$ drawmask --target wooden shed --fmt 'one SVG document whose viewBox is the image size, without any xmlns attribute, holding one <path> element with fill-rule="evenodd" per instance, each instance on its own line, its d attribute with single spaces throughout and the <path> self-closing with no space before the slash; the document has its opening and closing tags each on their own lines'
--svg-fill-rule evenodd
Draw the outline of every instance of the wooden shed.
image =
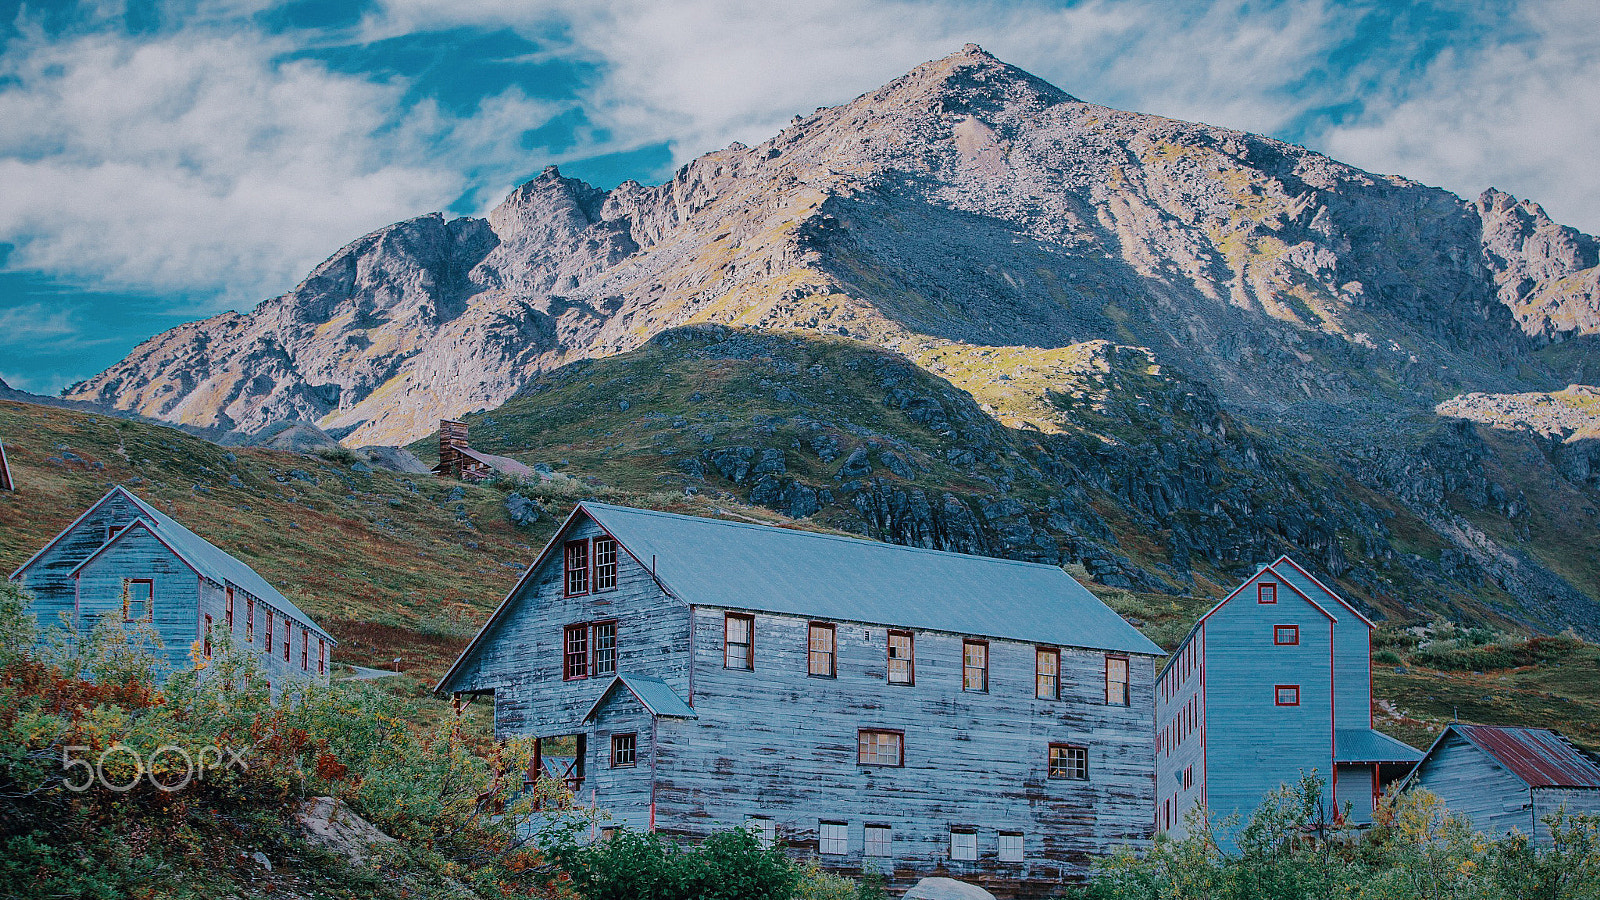
<svg viewBox="0 0 1600 900">
<path fill-rule="evenodd" d="M 1600 815 L 1600 764 L 1555 731 L 1539 728 L 1491 726 L 1453 723 L 1441 734 L 1407 778 L 1404 789 L 1426 789 L 1441 798 L 1450 810 L 1469 816 L 1477 829 L 1496 837 L 1516 831 L 1531 836 L 1537 846 L 1549 846 L 1550 836 L 1547 819 L 1559 809 L 1569 814 Z"/>
<path fill-rule="evenodd" d="M 497 736 L 563 740 L 578 750 L 566 777 L 582 803 L 608 809 L 614 823 L 693 839 L 740 824 L 829 868 L 857 875 L 865 863 L 886 871 L 900 888 L 931 873 L 972 880 L 1006 896 L 1050 895 L 1114 849 L 1149 841 L 1154 785 L 1151 712 L 1156 647 L 1057 566 L 956 554 L 753 524 L 698 518 L 583 501 L 438 685 L 440 694 L 491 696 Z"/>
<path fill-rule="evenodd" d="M 480 452 L 470 447 L 467 440 L 468 428 L 464 422 L 450 420 L 440 420 L 439 463 L 432 469 L 435 475 L 471 481 L 478 481 L 500 474 L 523 478 L 535 478 L 535 472 L 525 464 L 515 459 Z"/>
<path fill-rule="evenodd" d="M 14 491 L 15 487 L 3 441 L 0 441 L 0 490 Z"/>
</svg>

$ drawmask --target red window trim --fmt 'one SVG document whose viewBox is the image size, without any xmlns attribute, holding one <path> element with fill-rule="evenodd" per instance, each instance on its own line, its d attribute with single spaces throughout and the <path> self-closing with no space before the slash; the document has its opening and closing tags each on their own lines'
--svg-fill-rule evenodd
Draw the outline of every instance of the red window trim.
<svg viewBox="0 0 1600 900">
<path fill-rule="evenodd" d="M 613 591 L 618 589 L 620 585 L 620 543 L 613 537 L 608 534 L 596 536 L 590 540 L 589 555 L 589 564 L 590 568 L 589 583 L 591 593 L 604 593 Z M 612 564 L 612 583 L 606 587 L 599 587 L 597 579 L 599 568 L 597 546 L 600 541 L 609 541 L 612 546 L 613 559 Z"/>
<path fill-rule="evenodd" d="M 591 623 L 586 622 L 568 624 L 563 628 L 560 651 L 560 660 L 564 681 L 573 681 L 589 678 L 592 671 L 592 663 L 593 655 Z M 576 631 L 581 632 L 584 640 L 583 661 L 583 670 L 581 674 L 573 674 L 573 669 L 569 660 L 571 643 L 571 635 Z"/>
<path fill-rule="evenodd" d="M 205 658 L 212 658 L 212 648 L 211 634 L 213 626 L 213 617 L 207 613 L 204 617 L 204 625 L 203 654 Z"/>
<path fill-rule="evenodd" d="M 591 593 L 592 581 L 591 569 L 593 557 L 588 537 L 566 541 L 563 548 L 563 562 L 562 575 L 564 596 L 568 597 L 583 596 Z M 573 549 L 579 546 L 583 547 L 584 563 L 582 568 L 584 588 L 576 591 L 572 590 L 573 574 Z"/>
<path fill-rule="evenodd" d="M 234 624 L 235 592 L 232 586 L 226 587 L 226 598 L 225 621 L 227 629 L 232 632 Z"/>
<path fill-rule="evenodd" d="M 832 623 L 813 621 L 808 623 L 807 634 L 807 677 L 832 678 L 837 678 L 838 638 L 836 625 Z M 810 641 L 812 629 L 825 629 L 831 633 L 830 643 L 831 651 L 829 655 L 829 672 L 825 674 L 811 671 L 811 650 Z"/>
<path fill-rule="evenodd" d="M 615 675 L 619 667 L 620 635 L 617 618 L 595 620 L 589 624 L 589 657 L 590 661 L 589 670 L 592 677 L 603 677 L 607 675 Z M 596 630 L 601 626 L 613 625 L 612 670 L 606 673 L 598 673 L 596 660 L 598 651 Z"/>
<path fill-rule="evenodd" d="M 754 671 L 755 653 L 755 640 L 754 615 L 742 613 L 725 613 L 723 650 L 724 658 L 724 668 L 748 671 Z M 728 665 L 728 624 L 735 619 L 744 620 L 748 625 L 748 652 L 746 664 L 743 668 Z"/>
<path fill-rule="evenodd" d="M 1299 643 L 1299 634 L 1298 625 L 1275 625 L 1273 631 L 1274 645 L 1279 646 L 1297 646 Z M 1288 640 L 1279 639 L 1284 631 L 1290 632 L 1292 639 Z"/>
<path fill-rule="evenodd" d="M 1258 603 L 1263 604 L 1276 604 L 1277 600 L 1277 582 L 1260 582 L 1258 585 Z M 1267 599 L 1269 595 L 1272 599 Z"/>
<path fill-rule="evenodd" d="M 1061 665 L 1061 652 L 1059 647 L 1035 645 L 1035 699 L 1061 700 L 1061 684 L 1062 678 Z M 1055 658 L 1055 690 L 1052 696 L 1045 697 L 1038 695 L 1038 683 L 1041 673 L 1039 669 L 1039 658 L 1041 654 L 1052 654 Z"/>
<path fill-rule="evenodd" d="M 1287 707 L 1300 705 L 1300 685 L 1283 684 L 1274 686 L 1274 701 L 1276 706 Z M 1286 690 L 1291 690 L 1295 693 L 1293 702 L 1283 702 L 1281 693 Z"/>
<path fill-rule="evenodd" d="M 858 728 L 858 766 L 877 768 L 903 768 L 905 751 L 905 730 L 886 728 Z M 899 738 L 899 750 L 897 762 L 891 764 L 862 762 L 860 758 L 860 749 L 861 737 L 867 733 L 880 734 L 893 734 Z"/>
<path fill-rule="evenodd" d="M 1132 698 L 1131 683 L 1132 669 L 1130 657 L 1126 655 L 1109 653 L 1105 655 L 1104 669 L 1105 705 L 1127 708 L 1132 707 Z M 1109 696 L 1111 682 L 1110 675 L 1111 664 L 1113 660 L 1120 660 L 1126 664 L 1124 668 L 1125 676 L 1122 682 L 1123 688 L 1123 698 L 1121 703 L 1111 703 Z"/>
<path fill-rule="evenodd" d="M 886 633 L 886 683 L 895 686 L 915 686 L 915 637 L 912 631 L 900 629 L 889 629 Z M 906 659 L 907 665 L 907 680 L 902 682 L 893 681 L 890 677 L 887 663 L 889 651 L 895 636 L 902 636 L 906 638 L 909 654 Z"/>
<path fill-rule="evenodd" d="M 154 579 L 142 578 L 124 578 L 127 600 L 123 605 L 123 622 L 153 622 L 154 590 Z M 144 585 L 148 587 L 148 595 L 143 601 L 145 605 L 144 617 L 137 619 L 129 618 L 130 606 L 133 599 L 131 590 L 134 585 Z"/>
<path fill-rule="evenodd" d="M 638 741 L 637 732 L 626 732 L 622 733 L 613 733 L 611 737 L 610 768 L 631 768 L 637 766 Z M 633 738 L 633 743 L 631 748 L 632 758 L 629 762 L 622 763 L 617 762 L 618 752 L 617 740 L 624 737 Z"/>
</svg>

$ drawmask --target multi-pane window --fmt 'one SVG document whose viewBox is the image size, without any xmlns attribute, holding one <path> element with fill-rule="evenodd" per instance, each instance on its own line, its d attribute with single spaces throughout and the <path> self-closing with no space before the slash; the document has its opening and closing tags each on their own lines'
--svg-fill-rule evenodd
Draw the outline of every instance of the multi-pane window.
<svg viewBox="0 0 1600 900">
<path fill-rule="evenodd" d="M 977 857 L 977 835 L 975 830 L 956 830 L 952 829 L 950 837 L 951 841 L 951 859 L 958 861 L 975 861 Z"/>
<path fill-rule="evenodd" d="M 1274 629 L 1274 645 L 1298 645 L 1299 641 L 1298 629 L 1298 625 L 1277 625 Z"/>
<path fill-rule="evenodd" d="M 327 655 L 325 641 L 319 637 L 319 649 L 318 662 L 319 660 L 318 674 L 322 675 L 326 674 Z"/>
<path fill-rule="evenodd" d="M 1128 678 L 1129 670 L 1129 660 L 1124 657 L 1107 656 L 1105 665 L 1106 691 L 1106 704 L 1116 706 L 1130 706 L 1130 698 Z"/>
<path fill-rule="evenodd" d="M 246 597 L 246 623 L 245 640 L 247 644 L 253 642 L 254 634 L 254 599 L 250 597 Z"/>
<path fill-rule="evenodd" d="M 611 768 L 633 767 L 636 762 L 636 733 L 625 733 L 612 735 L 611 742 Z"/>
<path fill-rule="evenodd" d="M 272 643 L 274 631 L 273 612 L 271 608 L 263 604 L 264 610 L 263 648 L 266 653 L 270 655 L 272 648 Z"/>
<path fill-rule="evenodd" d="M 589 543 L 586 539 L 568 542 L 565 546 L 565 593 L 569 596 L 587 594 L 590 588 Z"/>
<path fill-rule="evenodd" d="M 1023 834 L 1019 832 L 1007 832 L 1001 831 L 999 835 L 998 846 L 998 859 L 1002 862 L 1024 862 L 1024 855 Z"/>
<path fill-rule="evenodd" d="M 988 671 L 988 645 L 984 641 L 964 641 L 963 664 L 963 691 L 987 691 L 989 686 Z"/>
<path fill-rule="evenodd" d="M 761 848 L 765 850 L 772 849 L 775 844 L 776 834 L 775 822 L 771 818 L 759 816 L 746 817 L 745 823 L 746 829 L 756 837 Z"/>
<path fill-rule="evenodd" d="M 1088 752 L 1085 747 L 1063 744 L 1051 744 L 1049 748 L 1048 767 L 1048 777 L 1054 779 L 1086 780 L 1088 776 Z"/>
<path fill-rule="evenodd" d="M 823 855 L 844 855 L 848 853 L 848 833 L 847 824 L 840 822 L 821 822 L 819 829 L 819 853 Z"/>
<path fill-rule="evenodd" d="M 832 624 L 810 623 L 808 630 L 808 674 L 813 676 L 832 677 L 836 675 L 835 628 Z"/>
<path fill-rule="evenodd" d="M 903 733 L 895 731 L 860 729 L 858 733 L 858 763 L 864 766 L 890 766 L 895 767 L 903 765 Z"/>
<path fill-rule="evenodd" d="M 586 678 L 590 673 L 589 640 L 589 627 L 586 623 L 567 626 L 564 632 L 564 679 L 568 680 Z"/>
<path fill-rule="evenodd" d="M 1275 704 L 1279 706 L 1298 706 L 1300 702 L 1300 689 L 1298 685 L 1276 685 L 1275 690 Z"/>
<path fill-rule="evenodd" d="M 912 633 L 908 631 L 896 631 L 892 630 L 888 632 L 887 666 L 887 683 L 910 685 L 914 683 L 914 645 Z"/>
<path fill-rule="evenodd" d="M 1277 584 L 1269 582 L 1258 583 L 1258 602 L 1264 604 L 1275 604 L 1277 601 Z"/>
<path fill-rule="evenodd" d="M 309 633 L 303 626 L 301 632 L 302 641 L 300 663 L 303 670 L 309 671 Z"/>
<path fill-rule="evenodd" d="M 725 668 L 753 670 L 753 616 L 728 613 L 725 617 Z"/>
<path fill-rule="evenodd" d="M 602 622 L 593 624 L 592 640 L 593 648 L 593 674 L 597 676 L 612 675 L 616 673 L 617 665 L 617 626 L 615 622 Z"/>
<path fill-rule="evenodd" d="M 593 590 L 597 592 L 611 590 L 617 587 L 618 559 L 617 543 L 614 538 L 606 537 L 596 537 L 593 542 Z"/>
<path fill-rule="evenodd" d="M 889 825 L 869 824 L 864 828 L 865 838 L 864 852 L 866 856 L 879 857 L 888 857 L 892 855 L 892 831 Z"/>
<path fill-rule="evenodd" d="M 234 604 L 235 596 L 233 587 L 229 586 L 226 590 L 225 621 L 225 625 L 231 635 L 234 623 Z"/>
<path fill-rule="evenodd" d="M 282 658 L 285 663 L 290 662 L 293 624 L 286 616 L 284 619 L 284 630 L 282 650 Z"/>
<path fill-rule="evenodd" d="M 1036 697 L 1044 699 L 1058 699 L 1060 694 L 1060 650 L 1052 648 L 1036 648 Z"/>
<path fill-rule="evenodd" d="M 152 579 L 123 579 L 123 619 L 127 622 L 148 622 L 153 620 L 153 594 L 154 584 Z"/>
</svg>

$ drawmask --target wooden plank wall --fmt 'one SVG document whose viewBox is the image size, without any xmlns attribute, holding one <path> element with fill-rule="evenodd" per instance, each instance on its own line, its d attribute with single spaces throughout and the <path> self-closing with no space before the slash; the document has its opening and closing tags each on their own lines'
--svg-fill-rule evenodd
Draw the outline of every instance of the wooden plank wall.
<svg viewBox="0 0 1600 900">
<path fill-rule="evenodd" d="M 1455 733 L 1451 733 L 1437 746 L 1423 763 L 1408 789 L 1424 789 L 1438 796 L 1451 811 L 1470 817 L 1475 828 L 1491 835 L 1501 835 L 1515 829 L 1529 835 L 1534 823 L 1533 803 L 1526 784 L 1491 757 Z"/>
<path fill-rule="evenodd" d="M 1156 692 L 1157 771 L 1155 805 L 1157 828 L 1179 839 L 1188 832 L 1184 821 L 1190 810 L 1206 801 L 1206 720 L 1204 682 L 1206 636 L 1203 627 L 1175 654 L 1173 663 Z M 1192 775 L 1186 789 L 1183 777 L 1186 770 Z M 1193 724 L 1184 725 L 1185 718 Z"/>
<path fill-rule="evenodd" d="M 1131 661 L 1132 703 L 1127 707 L 1105 705 L 1105 653 L 1062 648 L 1063 699 L 1035 699 L 1035 645 L 990 640 L 990 690 L 985 694 L 962 691 L 962 635 L 916 632 L 914 686 L 889 685 L 886 680 L 886 627 L 839 622 L 837 678 L 807 676 L 807 619 L 756 613 L 754 672 L 723 668 L 723 609 L 695 609 L 695 707 L 699 720 L 660 722 L 657 823 L 660 829 L 698 836 L 756 814 L 773 818 L 785 844 L 814 853 L 820 820 L 845 821 L 849 828 L 850 853 L 821 859 L 829 868 L 858 873 L 863 860 L 865 824 L 885 824 L 892 828 L 896 882 L 936 873 L 989 884 L 1004 894 L 1025 894 L 1064 878 L 1080 878 L 1093 861 L 1116 847 L 1144 845 L 1152 834 L 1154 660 L 1137 656 Z M 857 728 L 903 730 L 906 762 L 902 769 L 858 766 Z M 1050 742 L 1076 743 L 1089 747 L 1090 776 L 1087 782 L 1046 778 Z M 949 852 L 951 827 L 976 828 L 980 858 L 977 863 L 951 861 Z M 999 831 L 1022 831 L 1027 862 L 1001 864 L 996 858 Z"/>
<path fill-rule="evenodd" d="M 642 831 L 650 827 L 651 776 L 655 753 L 652 738 L 653 717 L 625 687 L 619 685 L 593 721 L 587 748 L 586 781 L 580 792 L 580 800 L 596 803 L 610 815 L 606 825 L 619 825 Z M 613 735 L 631 733 L 636 736 L 636 763 L 631 767 L 611 768 L 611 743 Z"/>
<path fill-rule="evenodd" d="M 1532 789 L 1531 794 L 1534 818 L 1534 842 L 1537 846 L 1548 847 L 1552 845 L 1552 837 L 1547 819 L 1560 810 L 1568 816 L 1581 814 L 1600 817 L 1600 789 L 1544 787 Z"/>
<path fill-rule="evenodd" d="M 61 613 L 72 616 L 75 606 L 76 586 L 69 572 L 107 541 L 107 526 L 125 523 L 136 517 L 137 509 L 120 495 L 109 498 L 24 571 L 19 581 L 35 596 L 34 609 L 41 627 L 59 626 Z"/>
<path fill-rule="evenodd" d="M 79 615 L 86 631 L 102 615 L 119 622 L 123 614 L 123 579 L 152 579 L 154 583 L 153 623 L 164 644 L 163 656 L 172 670 L 191 667 L 190 649 L 197 636 L 196 619 L 200 578 L 190 567 L 145 529 L 139 528 L 124 536 L 80 570 L 77 578 Z"/>
</svg>

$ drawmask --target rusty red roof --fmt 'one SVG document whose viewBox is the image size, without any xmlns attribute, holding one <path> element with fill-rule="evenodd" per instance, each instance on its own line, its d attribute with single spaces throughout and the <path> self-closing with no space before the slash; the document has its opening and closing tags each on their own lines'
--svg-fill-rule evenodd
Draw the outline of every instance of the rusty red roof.
<svg viewBox="0 0 1600 900">
<path fill-rule="evenodd" d="M 1457 733 L 1495 759 L 1532 787 L 1600 788 L 1600 765 L 1557 733 L 1546 729 L 1458 724 L 1449 726 Z"/>
</svg>

